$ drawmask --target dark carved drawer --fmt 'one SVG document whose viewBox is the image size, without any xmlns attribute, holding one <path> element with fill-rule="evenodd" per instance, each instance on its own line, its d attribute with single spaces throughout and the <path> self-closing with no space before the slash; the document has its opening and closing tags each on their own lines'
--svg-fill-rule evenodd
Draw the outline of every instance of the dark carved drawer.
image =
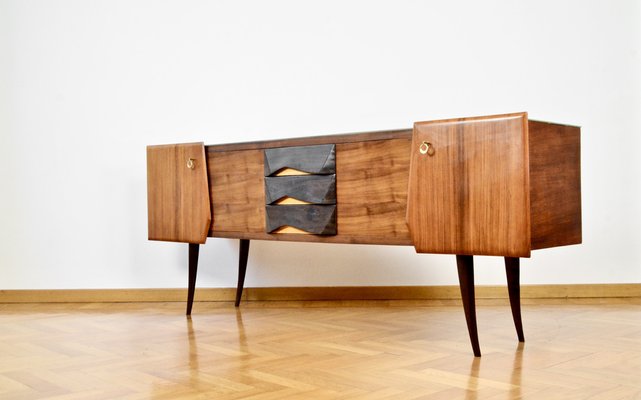
<svg viewBox="0 0 641 400">
<path fill-rule="evenodd" d="M 272 176 L 282 169 L 289 168 L 312 174 L 331 174 L 335 173 L 335 144 L 326 145 L 304 146 L 267 149 L 264 152 L 264 160 L 265 176 Z"/>
<path fill-rule="evenodd" d="M 314 175 L 292 176 L 265 177 L 265 200 L 266 204 L 272 204 L 286 197 L 297 199 L 308 203 L 319 204 L 336 204 L 336 174 L 329 175 Z"/>
<path fill-rule="evenodd" d="M 293 228 L 295 233 L 306 233 L 322 235 L 336 235 L 336 201 L 335 144 L 328 145 L 304 146 L 268 149 L 264 150 L 265 195 L 266 211 L 266 232 L 271 233 L 287 232 Z M 295 170 L 287 172 L 287 176 L 278 176 L 285 170 Z"/>
<path fill-rule="evenodd" d="M 336 205 L 311 205 L 266 205 L 266 227 L 268 232 L 271 233 L 284 226 L 290 226 L 312 234 L 327 235 L 336 235 Z"/>
</svg>

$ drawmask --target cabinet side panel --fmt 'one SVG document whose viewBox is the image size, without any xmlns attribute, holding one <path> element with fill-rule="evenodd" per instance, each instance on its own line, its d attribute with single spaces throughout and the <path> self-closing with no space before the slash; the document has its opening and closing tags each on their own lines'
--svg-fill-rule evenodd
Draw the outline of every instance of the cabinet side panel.
<svg viewBox="0 0 641 400">
<path fill-rule="evenodd" d="M 260 150 L 248 150 L 213 152 L 208 152 L 208 163 L 210 194 L 213 212 L 215 217 L 211 232 L 265 233 L 265 208 L 263 149 Z"/>
<path fill-rule="evenodd" d="M 517 257 L 530 257 L 529 183 L 527 139 L 528 135 L 526 113 L 416 123 L 412 142 L 407 220 L 416 252 L 477 255 L 493 255 Z M 432 155 L 418 151 L 429 142 L 435 151 Z"/>
<path fill-rule="evenodd" d="M 205 243 L 211 222 L 211 214 L 207 178 L 206 160 L 203 143 L 152 146 L 147 147 L 148 222 L 148 236 L 150 240 L 156 240 L 195 243 Z"/>
<path fill-rule="evenodd" d="M 535 121 L 529 121 L 531 202 L 531 210 L 532 248 L 537 249 L 582 243 L 581 205 L 580 162 L 580 128 L 576 127 Z"/>
</svg>

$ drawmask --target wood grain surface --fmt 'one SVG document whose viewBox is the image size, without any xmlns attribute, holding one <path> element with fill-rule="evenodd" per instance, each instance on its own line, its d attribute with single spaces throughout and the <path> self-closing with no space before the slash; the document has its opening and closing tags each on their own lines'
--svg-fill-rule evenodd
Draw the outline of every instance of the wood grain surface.
<svg viewBox="0 0 641 400">
<path fill-rule="evenodd" d="M 374 243 L 396 242 L 411 243 L 407 226 L 404 220 L 407 198 L 410 147 L 411 139 L 400 139 L 347 143 L 337 145 L 337 184 L 338 230 L 339 235 L 350 236 L 366 235 L 371 237 Z"/>
<path fill-rule="evenodd" d="M 529 145 L 530 166 L 532 249 L 537 249 L 582 243 L 580 151 L 580 128 L 571 126 L 535 121 L 529 121 Z"/>
<path fill-rule="evenodd" d="M 423 122 L 415 123 L 413 137 L 407 215 L 407 220 L 417 252 L 522 257 L 530 257 L 530 224 L 527 113 Z M 423 141 L 430 142 L 435 148 L 435 155 L 420 154 L 419 147 Z"/>
<path fill-rule="evenodd" d="M 185 319 L 182 303 L 66 304 L 0 304 L 0 399 L 157 399 L 275 400 L 286 399 L 342 400 L 473 399 L 478 400 L 521 399 L 550 400 L 587 399 L 628 400 L 641 398 L 641 326 L 641 299 L 538 300 L 525 306 L 529 334 L 527 344 L 515 345 L 506 300 L 489 304 L 481 301 L 477 316 L 483 329 L 484 356 L 481 361 L 470 354 L 460 306 L 438 302 L 250 302 L 234 308 L 232 290 L 229 303 L 195 303 L 195 316 Z"/>
<path fill-rule="evenodd" d="M 215 232 L 265 233 L 265 212 L 263 154 L 263 150 L 244 150 L 242 151 L 216 152 L 207 152 L 210 189 L 213 211 L 216 216 L 210 232 L 210 236 Z"/>
<path fill-rule="evenodd" d="M 222 152 L 244 150 L 266 149 L 271 148 L 298 146 L 304 146 L 328 144 L 336 144 L 395 139 L 411 139 L 412 133 L 412 129 L 399 129 L 395 130 L 390 130 L 328 135 L 299 137 L 295 138 L 270 140 L 249 142 L 222 144 L 207 145 L 206 150 L 208 153 L 213 152 Z"/>
<path fill-rule="evenodd" d="M 150 240 L 155 240 L 197 243 L 205 243 L 212 219 L 210 205 L 205 151 L 203 143 L 152 146 L 147 147 L 148 220 L 148 235 Z M 187 166 L 189 158 L 194 161 L 193 170 Z"/>
</svg>

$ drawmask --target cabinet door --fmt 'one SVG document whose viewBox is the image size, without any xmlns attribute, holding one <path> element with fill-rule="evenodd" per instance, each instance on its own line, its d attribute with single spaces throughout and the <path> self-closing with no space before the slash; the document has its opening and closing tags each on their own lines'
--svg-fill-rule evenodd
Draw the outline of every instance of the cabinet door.
<svg viewBox="0 0 641 400">
<path fill-rule="evenodd" d="M 420 253 L 436 253 L 530 257 L 530 221 L 527 113 L 513 114 L 415 123 L 412 142 L 406 219 L 416 251 Z"/>
<path fill-rule="evenodd" d="M 150 240 L 155 240 L 197 243 L 205 243 L 211 223 L 211 213 L 208 184 L 205 151 L 203 143 L 184 144 L 153 146 L 147 146 L 148 202 L 148 234 Z"/>
</svg>

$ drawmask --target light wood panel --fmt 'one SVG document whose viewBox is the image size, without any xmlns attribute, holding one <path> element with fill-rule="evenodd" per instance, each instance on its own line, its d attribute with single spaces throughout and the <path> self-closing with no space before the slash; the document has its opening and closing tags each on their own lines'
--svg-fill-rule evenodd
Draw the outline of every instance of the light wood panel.
<svg viewBox="0 0 641 400">
<path fill-rule="evenodd" d="M 306 301 L 387 300 L 455 300 L 460 298 L 459 286 L 341 286 L 339 287 L 285 287 L 245 288 L 243 299 L 249 301 Z M 81 290 L 0 290 L 0 303 L 55 303 L 90 302 L 184 302 L 187 295 L 187 289 L 85 289 Z M 581 284 L 569 285 L 521 285 L 521 298 L 526 299 L 608 298 L 620 298 L 641 297 L 641 284 Z M 195 297 L 196 301 L 224 302 L 234 300 L 235 288 L 199 288 Z M 507 288 L 503 286 L 480 286 L 476 285 L 476 299 L 507 299 Z"/>
<path fill-rule="evenodd" d="M 417 252 L 475 255 L 495 255 L 517 257 L 530 257 L 530 220 L 527 113 L 512 114 L 484 117 L 422 122 L 415 123 L 412 145 L 407 220 Z M 431 143 L 435 151 L 433 155 L 419 153 L 419 148 L 423 142 Z"/>
<path fill-rule="evenodd" d="M 532 249 L 578 244 L 582 242 L 581 203 L 580 142 L 580 128 L 571 126 L 535 121 L 529 121 L 529 145 L 530 165 Z"/>
<path fill-rule="evenodd" d="M 183 304 L 154 304 L 0 305 L 0 399 L 84 399 L 97 398 L 142 399 L 362 399 L 635 399 L 641 397 L 641 300 L 631 301 L 559 301 L 525 305 L 528 342 L 517 347 L 514 342 L 507 305 L 478 307 L 479 323 L 483 325 L 484 358 L 478 359 L 468 354 L 467 335 L 459 307 L 437 306 L 431 303 L 403 302 L 396 303 L 364 302 L 347 306 L 323 303 L 263 303 L 245 304 L 237 311 L 231 303 L 197 303 L 198 315 L 185 319 Z"/>
<path fill-rule="evenodd" d="M 208 189 L 205 151 L 203 143 L 152 146 L 147 147 L 148 222 L 148 234 L 150 240 L 172 241 L 194 243 L 205 243 L 211 222 L 211 213 Z"/>
</svg>

